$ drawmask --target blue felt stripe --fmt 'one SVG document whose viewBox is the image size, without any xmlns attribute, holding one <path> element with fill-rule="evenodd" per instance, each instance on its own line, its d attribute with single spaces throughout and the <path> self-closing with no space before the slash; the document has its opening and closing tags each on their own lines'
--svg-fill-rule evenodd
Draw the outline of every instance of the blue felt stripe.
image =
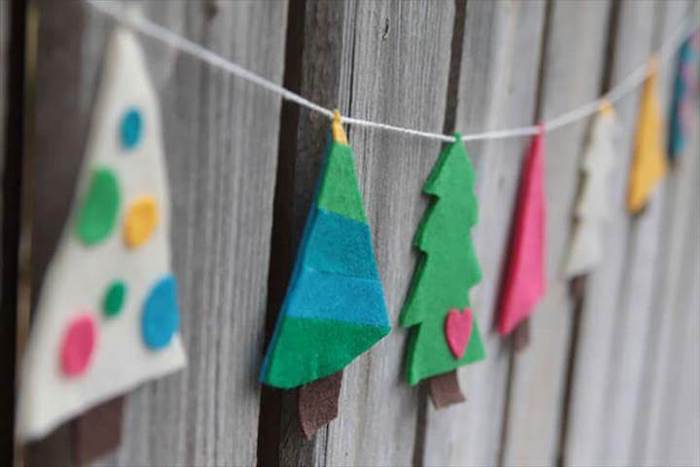
<svg viewBox="0 0 700 467">
<path fill-rule="evenodd" d="M 283 312 L 290 316 L 301 318 L 326 319 L 385 327 L 389 327 L 381 282 L 377 280 L 351 277 L 325 273 L 304 268 L 288 293 Z"/>
<path fill-rule="evenodd" d="M 379 280 L 375 258 L 373 253 L 369 226 L 333 212 L 317 208 L 305 232 L 303 258 L 303 266 L 324 272 Z"/>
</svg>

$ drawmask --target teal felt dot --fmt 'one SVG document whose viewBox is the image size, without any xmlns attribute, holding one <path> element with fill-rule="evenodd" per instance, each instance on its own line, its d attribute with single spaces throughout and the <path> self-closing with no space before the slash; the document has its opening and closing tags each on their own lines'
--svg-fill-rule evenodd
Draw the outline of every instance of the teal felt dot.
<svg viewBox="0 0 700 467">
<path fill-rule="evenodd" d="M 176 291 L 176 283 L 173 276 L 167 275 L 159 280 L 151 289 L 144 304 L 142 314 L 142 335 L 145 345 L 153 350 L 162 349 L 168 345 L 178 328 L 179 324 L 179 314 Z"/>
<path fill-rule="evenodd" d="M 126 150 L 131 150 L 137 147 L 141 140 L 143 128 L 143 118 L 140 110 L 135 107 L 131 107 L 122 115 L 120 126 L 120 137 L 122 148 Z"/>
</svg>

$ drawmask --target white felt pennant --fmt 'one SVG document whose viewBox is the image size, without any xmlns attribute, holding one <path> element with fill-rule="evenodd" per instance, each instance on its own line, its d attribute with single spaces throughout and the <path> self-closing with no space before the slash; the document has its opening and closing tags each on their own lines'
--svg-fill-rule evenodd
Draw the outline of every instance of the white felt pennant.
<svg viewBox="0 0 700 467">
<path fill-rule="evenodd" d="M 54 257 L 45 276 L 22 369 L 17 424 L 18 438 L 25 440 L 41 437 L 61 423 L 98 404 L 130 390 L 139 384 L 183 368 L 186 359 L 177 329 L 178 323 L 175 300 L 172 292 L 169 234 L 170 203 L 161 132 L 161 119 L 158 100 L 148 75 L 142 50 L 132 33 L 120 28 L 113 33 L 105 58 L 101 84 L 73 206 Z M 79 224 L 86 210 L 86 201 L 98 169 L 109 172 L 119 199 L 111 228 L 101 230 L 90 224 L 81 231 Z M 106 312 L 105 302 L 110 287 L 117 280 L 126 285 L 123 300 L 113 297 L 111 306 L 121 308 L 116 312 Z M 65 350 L 72 323 L 85 318 L 90 326 L 76 329 L 74 346 Z M 87 217 L 102 217 L 104 204 L 98 196 Z M 91 325 L 92 337 L 84 337 Z M 97 195 L 105 196 L 111 192 L 104 190 Z M 129 229 L 129 218 L 136 221 Z"/>
<path fill-rule="evenodd" d="M 583 176 L 582 188 L 575 212 L 576 220 L 571 247 L 566 268 L 567 278 L 587 273 L 599 263 L 603 254 L 603 230 L 605 222 L 610 219 L 609 175 L 615 164 L 615 140 L 618 129 L 614 111 L 606 106 L 596 117 L 594 121 L 589 142 L 584 154 L 582 166 Z"/>
</svg>

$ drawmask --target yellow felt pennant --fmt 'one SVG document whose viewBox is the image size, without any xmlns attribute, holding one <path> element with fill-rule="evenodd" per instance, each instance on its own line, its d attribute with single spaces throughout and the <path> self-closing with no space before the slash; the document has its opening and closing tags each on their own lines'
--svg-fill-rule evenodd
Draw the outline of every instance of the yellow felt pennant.
<svg viewBox="0 0 700 467">
<path fill-rule="evenodd" d="M 651 194 L 666 172 L 667 168 L 662 137 L 662 121 L 659 102 L 657 94 L 657 66 L 654 60 L 650 65 L 650 73 L 645 82 L 642 93 L 635 144 L 635 151 L 629 178 L 627 205 L 628 211 L 635 214 L 640 212 L 645 206 Z"/>
</svg>

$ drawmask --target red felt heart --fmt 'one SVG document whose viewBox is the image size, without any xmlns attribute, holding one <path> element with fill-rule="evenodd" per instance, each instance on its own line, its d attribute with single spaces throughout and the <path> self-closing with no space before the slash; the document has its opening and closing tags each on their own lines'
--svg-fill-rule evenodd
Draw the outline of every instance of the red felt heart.
<svg viewBox="0 0 700 467">
<path fill-rule="evenodd" d="M 471 309 L 465 308 L 461 313 L 459 309 L 454 309 L 450 310 L 446 317 L 444 330 L 447 343 L 451 352 L 456 359 L 460 359 L 464 354 L 471 335 L 473 318 Z"/>
</svg>

